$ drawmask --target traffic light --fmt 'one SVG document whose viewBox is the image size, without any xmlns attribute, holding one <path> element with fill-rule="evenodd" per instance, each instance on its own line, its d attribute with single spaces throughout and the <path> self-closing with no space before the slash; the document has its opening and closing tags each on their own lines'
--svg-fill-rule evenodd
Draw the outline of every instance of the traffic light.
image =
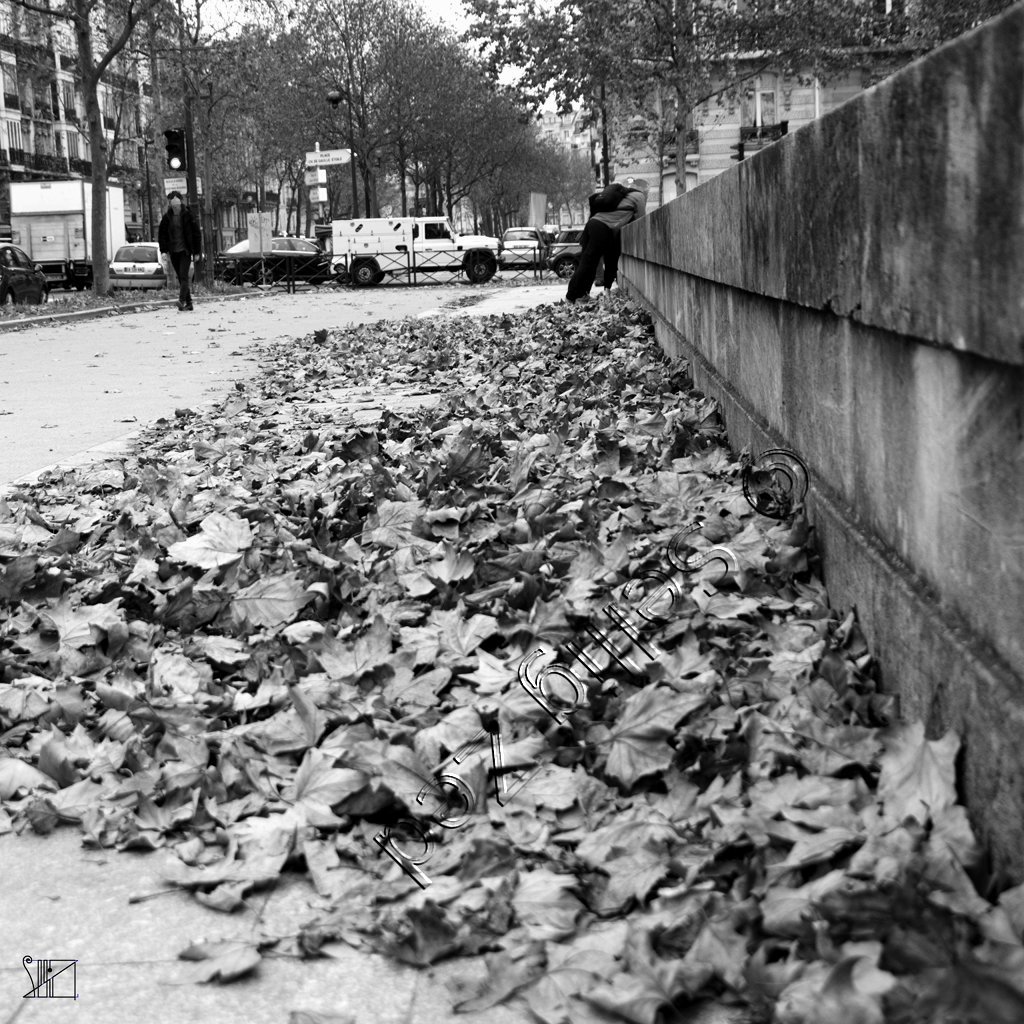
<svg viewBox="0 0 1024 1024">
<path fill-rule="evenodd" d="M 739 161 L 744 161 L 744 143 L 742 141 L 736 145 L 729 147 L 737 152 L 729 158 L 732 160 Z"/>
<path fill-rule="evenodd" d="M 166 142 L 166 162 L 169 169 L 182 174 L 186 171 L 187 165 L 184 133 L 182 129 L 169 129 L 164 131 Z"/>
</svg>

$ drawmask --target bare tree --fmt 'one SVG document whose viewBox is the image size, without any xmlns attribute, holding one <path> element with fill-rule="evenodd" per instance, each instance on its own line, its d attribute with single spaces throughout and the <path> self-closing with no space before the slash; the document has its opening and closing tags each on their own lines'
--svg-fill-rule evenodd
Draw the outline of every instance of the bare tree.
<svg viewBox="0 0 1024 1024">
<path fill-rule="evenodd" d="M 106 231 L 107 211 L 107 172 L 109 144 L 106 137 L 99 97 L 99 86 L 114 60 L 126 47 L 139 23 L 155 10 L 162 0 L 60 0 L 49 6 L 33 3 L 28 0 L 14 0 L 16 5 L 52 21 L 57 20 L 70 23 L 75 37 L 88 132 L 92 173 L 92 238 L 93 290 L 96 295 L 106 295 L 110 289 Z"/>
</svg>

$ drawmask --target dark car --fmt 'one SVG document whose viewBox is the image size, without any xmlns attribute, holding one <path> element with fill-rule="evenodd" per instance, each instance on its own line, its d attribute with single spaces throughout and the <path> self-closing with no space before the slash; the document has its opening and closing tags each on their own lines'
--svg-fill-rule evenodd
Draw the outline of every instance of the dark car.
<svg viewBox="0 0 1024 1024">
<path fill-rule="evenodd" d="M 244 240 L 217 255 L 214 265 L 215 278 L 234 284 L 254 283 L 267 285 L 292 279 L 314 283 L 323 283 L 331 279 L 330 256 L 315 242 L 304 238 L 278 237 L 271 239 L 272 251 L 265 253 L 250 253 L 248 239 Z"/>
<path fill-rule="evenodd" d="M 580 240 L 583 228 L 574 228 L 560 231 L 546 259 L 546 266 L 552 270 L 561 278 L 570 278 L 574 272 L 581 252 Z"/>
<path fill-rule="evenodd" d="M 4 242 L 0 247 L 0 306 L 12 303 L 22 304 L 26 303 L 37 304 L 44 302 L 48 293 L 47 280 L 40 267 L 33 263 L 27 254 L 18 247 Z"/>
</svg>

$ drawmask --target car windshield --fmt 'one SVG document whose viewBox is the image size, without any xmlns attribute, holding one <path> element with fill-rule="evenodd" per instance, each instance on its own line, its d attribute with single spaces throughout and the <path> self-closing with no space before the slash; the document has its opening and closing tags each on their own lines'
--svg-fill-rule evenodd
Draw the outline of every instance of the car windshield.
<svg viewBox="0 0 1024 1024">
<path fill-rule="evenodd" d="M 114 257 L 114 262 L 153 263 L 159 263 L 157 248 L 153 246 L 134 246 L 130 245 L 120 247 Z"/>
<path fill-rule="evenodd" d="M 583 229 L 574 229 L 572 230 L 566 230 L 559 233 L 557 240 L 560 243 L 571 243 L 578 242 Z"/>
<path fill-rule="evenodd" d="M 504 241 L 524 241 L 537 242 L 537 236 L 535 232 L 524 229 L 510 229 L 505 232 L 504 237 Z"/>
</svg>

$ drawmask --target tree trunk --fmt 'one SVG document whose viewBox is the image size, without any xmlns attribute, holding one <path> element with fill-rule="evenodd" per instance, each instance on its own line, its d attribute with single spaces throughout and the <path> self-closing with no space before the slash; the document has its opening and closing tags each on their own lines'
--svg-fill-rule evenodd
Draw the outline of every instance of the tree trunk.
<svg viewBox="0 0 1024 1024">
<path fill-rule="evenodd" d="M 98 78 L 93 53 L 91 24 L 89 18 L 91 4 L 86 0 L 75 0 L 73 25 L 77 43 L 90 147 L 90 157 L 92 168 L 92 210 L 88 256 L 92 262 L 94 295 L 103 296 L 110 291 L 106 231 L 107 209 L 106 183 L 107 167 L 107 148 L 98 96 Z"/>
<path fill-rule="evenodd" d="M 403 217 L 408 216 L 408 203 L 406 173 L 406 166 L 407 162 L 403 144 L 399 142 L 397 150 L 397 155 L 400 185 L 401 207 L 401 214 Z"/>
<path fill-rule="evenodd" d="M 686 190 L 686 138 L 689 125 L 692 121 L 692 115 L 689 104 L 689 97 L 685 89 L 680 83 L 676 85 L 676 109 L 674 126 L 676 133 L 676 173 L 677 195 L 683 195 Z"/>
</svg>

